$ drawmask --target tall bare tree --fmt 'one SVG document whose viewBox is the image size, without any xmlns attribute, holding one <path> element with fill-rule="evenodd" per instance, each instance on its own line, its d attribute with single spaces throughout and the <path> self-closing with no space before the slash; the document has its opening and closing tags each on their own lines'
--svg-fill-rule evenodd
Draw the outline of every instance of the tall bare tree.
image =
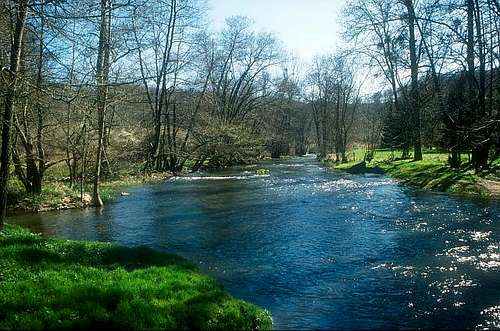
<svg viewBox="0 0 500 331">
<path fill-rule="evenodd" d="M 98 134 L 96 159 L 94 175 L 93 196 L 93 204 L 100 208 L 103 204 L 99 190 L 103 152 L 104 147 L 105 121 L 106 110 L 108 101 L 110 61 L 111 41 L 112 0 L 101 0 L 100 12 L 99 39 L 98 54 L 96 68 L 97 102 L 97 126 Z"/>
<path fill-rule="evenodd" d="M 28 0 L 21 0 L 14 2 L 13 11 L 11 14 L 14 24 L 12 28 L 11 35 L 10 65 L 9 68 L 2 68 L 2 74 L 6 87 L 6 93 L 4 99 L 4 111 L 2 117 L 2 142 L 0 160 L 0 226 L 2 226 L 6 215 L 7 203 L 7 187 L 9 178 L 10 164 L 11 138 L 12 133 L 14 108 L 16 101 L 16 96 L 20 79 L 19 75 L 22 57 L 22 52 L 29 2 Z"/>
</svg>

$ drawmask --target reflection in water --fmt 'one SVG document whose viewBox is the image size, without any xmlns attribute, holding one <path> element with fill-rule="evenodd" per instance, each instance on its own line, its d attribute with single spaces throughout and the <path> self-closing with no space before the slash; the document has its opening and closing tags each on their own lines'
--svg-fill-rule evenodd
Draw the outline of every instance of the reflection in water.
<svg viewBox="0 0 500 331">
<path fill-rule="evenodd" d="M 267 308 L 272 312 L 276 328 L 481 328 L 500 328 L 500 234 L 499 223 L 500 205 L 462 200 L 445 195 L 416 191 L 402 186 L 384 176 L 372 175 L 352 175 L 328 171 L 317 164 L 313 157 L 297 159 L 231 169 L 214 173 L 200 173 L 193 176 L 174 178 L 162 184 L 139 187 L 97 213 L 95 209 L 15 216 L 10 220 L 49 235 L 63 238 L 111 241 L 130 246 L 141 245 L 179 254 L 196 262 L 207 272 L 218 278 L 232 294 Z M 259 168 L 271 169 L 271 176 L 256 176 L 254 171 Z"/>
</svg>

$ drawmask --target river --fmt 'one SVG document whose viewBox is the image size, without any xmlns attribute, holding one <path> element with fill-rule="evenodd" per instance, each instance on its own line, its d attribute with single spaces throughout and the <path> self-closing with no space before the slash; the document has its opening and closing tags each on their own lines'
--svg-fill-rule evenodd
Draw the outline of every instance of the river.
<svg viewBox="0 0 500 331">
<path fill-rule="evenodd" d="M 199 264 L 202 270 L 220 280 L 231 294 L 266 308 L 272 313 L 275 329 L 313 329 L 472 328 L 500 328 L 500 203 L 465 200 L 447 195 L 416 190 L 380 175 L 353 175 L 329 170 L 321 166 L 313 156 L 286 160 L 265 162 L 257 166 L 243 166 L 213 173 L 200 173 L 172 179 L 160 184 L 142 186 L 130 190 L 130 196 L 121 197 L 101 210 L 88 209 L 13 216 L 9 221 L 48 235 L 61 238 L 109 241 L 128 246 L 144 245 L 162 251 L 179 254 Z M 257 168 L 270 168 L 271 176 L 255 176 Z"/>
</svg>

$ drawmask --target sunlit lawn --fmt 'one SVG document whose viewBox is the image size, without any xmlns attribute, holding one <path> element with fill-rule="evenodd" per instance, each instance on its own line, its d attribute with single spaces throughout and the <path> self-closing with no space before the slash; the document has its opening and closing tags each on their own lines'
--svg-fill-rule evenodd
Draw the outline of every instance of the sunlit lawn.
<svg viewBox="0 0 500 331">
<path fill-rule="evenodd" d="M 377 150 L 374 155 L 373 160 L 366 164 L 367 168 L 373 168 L 380 169 L 384 172 L 407 183 L 418 187 L 443 191 L 472 196 L 486 197 L 490 194 L 479 184 L 481 177 L 475 174 L 473 170 L 467 169 L 456 170 L 449 167 L 448 162 L 448 153 L 432 151 L 424 151 L 422 161 L 414 161 L 411 159 L 401 159 L 401 151 Z M 365 153 L 364 149 L 354 149 L 348 154 L 350 162 L 336 164 L 332 162 L 327 162 L 334 168 L 340 170 L 347 170 L 362 161 Z M 500 160 L 496 160 L 494 164 L 500 164 Z"/>
</svg>

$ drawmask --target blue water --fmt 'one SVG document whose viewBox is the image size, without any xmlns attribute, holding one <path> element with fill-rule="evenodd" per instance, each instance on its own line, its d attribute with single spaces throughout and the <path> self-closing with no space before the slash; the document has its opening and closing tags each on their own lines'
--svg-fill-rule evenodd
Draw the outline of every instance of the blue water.
<svg viewBox="0 0 500 331">
<path fill-rule="evenodd" d="M 219 279 L 233 295 L 264 307 L 272 313 L 275 329 L 313 329 L 472 328 L 500 328 L 500 204 L 465 200 L 442 194 L 418 191 L 401 185 L 387 177 L 378 175 L 354 175 L 326 170 L 312 156 L 284 161 L 266 162 L 260 165 L 235 168 L 215 173 L 200 173 L 130 190 L 130 196 L 120 198 L 100 211 L 92 209 L 18 216 L 9 220 L 54 237 L 110 241 L 129 246 L 145 245 L 158 250 L 179 254 L 199 264 L 204 271 Z M 256 169 L 264 167 L 271 170 L 271 176 L 255 176 Z"/>
</svg>

